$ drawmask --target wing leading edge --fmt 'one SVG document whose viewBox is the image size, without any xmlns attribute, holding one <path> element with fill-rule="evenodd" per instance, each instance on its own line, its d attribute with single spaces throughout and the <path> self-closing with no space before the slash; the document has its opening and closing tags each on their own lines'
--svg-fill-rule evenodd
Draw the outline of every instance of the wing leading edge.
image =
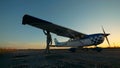
<svg viewBox="0 0 120 68">
<path fill-rule="evenodd" d="M 69 38 L 74 38 L 72 39 L 77 38 L 79 38 L 77 37 L 81 38 L 85 36 L 87 34 L 85 34 L 75 31 L 71 29 L 66 28 L 52 23 L 41 19 L 39 19 L 35 17 L 28 15 L 24 15 L 23 17 L 22 24 L 25 24 L 23 25 L 27 24 L 41 29 L 49 31 L 56 34 L 60 36 L 68 37 Z"/>
</svg>

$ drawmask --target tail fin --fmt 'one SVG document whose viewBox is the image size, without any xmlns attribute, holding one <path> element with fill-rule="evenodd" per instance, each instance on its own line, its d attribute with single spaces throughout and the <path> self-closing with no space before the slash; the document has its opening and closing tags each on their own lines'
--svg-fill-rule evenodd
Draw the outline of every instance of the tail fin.
<svg viewBox="0 0 120 68">
<path fill-rule="evenodd" d="M 57 39 L 55 37 L 54 39 L 55 45 L 58 45 L 59 43 Z"/>
</svg>

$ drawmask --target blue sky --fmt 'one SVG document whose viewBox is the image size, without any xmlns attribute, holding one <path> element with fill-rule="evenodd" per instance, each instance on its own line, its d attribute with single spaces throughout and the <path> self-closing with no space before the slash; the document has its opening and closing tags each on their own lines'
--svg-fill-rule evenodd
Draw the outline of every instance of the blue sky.
<svg viewBox="0 0 120 68">
<path fill-rule="evenodd" d="M 28 25 L 22 25 L 22 18 L 24 14 L 28 14 L 36 17 L 50 21 L 56 24 L 64 26 L 80 32 L 88 34 L 97 33 L 101 33 L 102 31 L 101 26 L 104 26 L 106 32 L 110 33 L 109 39 L 111 43 L 112 46 L 113 42 L 115 45 L 120 45 L 120 30 L 119 32 L 120 26 L 119 28 L 120 24 L 120 0 L 10 0 L 12 1 L 6 0 L 1 0 L 0 3 L 0 10 L 1 8 L 0 15 L 0 47 L 20 48 L 44 48 L 46 39 L 41 29 L 39 29 L 32 27 Z M 62 41 L 67 40 L 67 39 L 63 37 L 57 36 L 54 34 L 52 34 L 53 38 L 58 38 L 58 40 Z M 107 46 L 106 42 L 102 43 L 104 44 L 100 44 L 103 46 Z"/>
</svg>

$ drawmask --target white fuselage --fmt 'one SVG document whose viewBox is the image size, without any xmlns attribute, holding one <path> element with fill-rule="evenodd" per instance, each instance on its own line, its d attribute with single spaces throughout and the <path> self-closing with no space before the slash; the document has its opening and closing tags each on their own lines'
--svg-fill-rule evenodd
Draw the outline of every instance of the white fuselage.
<svg viewBox="0 0 120 68">
<path fill-rule="evenodd" d="M 67 40 L 69 41 L 63 42 L 58 42 L 55 38 L 55 45 L 59 47 L 73 47 L 86 46 L 96 45 L 101 44 L 104 40 L 104 35 L 102 34 L 94 34 L 90 35 L 87 35 L 86 37 L 79 39 Z"/>
</svg>

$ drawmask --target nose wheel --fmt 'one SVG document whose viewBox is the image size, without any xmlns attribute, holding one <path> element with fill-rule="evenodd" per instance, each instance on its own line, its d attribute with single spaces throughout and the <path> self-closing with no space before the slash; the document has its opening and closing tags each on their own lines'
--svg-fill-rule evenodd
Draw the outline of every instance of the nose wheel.
<svg viewBox="0 0 120 68">
<path fill-rule="evenodd" d="M 101 52 L 103 49 L 99 47 L 96 47 L 92 49 L 96 51 L 98 52 Z"/>
</svg>

